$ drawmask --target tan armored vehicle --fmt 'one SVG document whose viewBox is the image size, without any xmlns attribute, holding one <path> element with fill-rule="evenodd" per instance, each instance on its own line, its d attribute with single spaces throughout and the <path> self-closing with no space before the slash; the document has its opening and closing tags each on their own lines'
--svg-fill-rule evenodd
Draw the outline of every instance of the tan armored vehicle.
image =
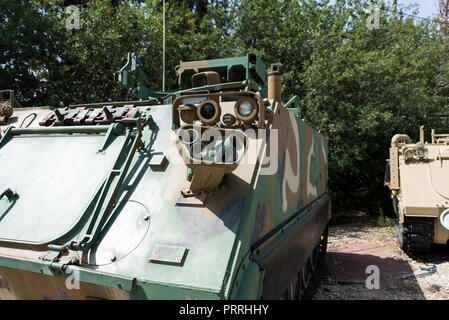
<svg viewBox="0 0 449 320">
<path fill-rule="evenodd" d="M 393 207 L 399 221 L 398 236 L 400 246 L 406 253 L 423 253 L 429 251 L 432 243 L 441 244 L 446 244 L 449 238 L 449 134 L 436 134 L 434 129 L 431 130 L 431 142 L 424 142 L 424 127 L 420 126 L 420 140 L 416 143 L 411 141 L 410 137 L 405 134 L 397 134 L 392 137 L 391 144 L 385 177 L 385 184 L 390 188 L 393 201 Z"/>
</svg>

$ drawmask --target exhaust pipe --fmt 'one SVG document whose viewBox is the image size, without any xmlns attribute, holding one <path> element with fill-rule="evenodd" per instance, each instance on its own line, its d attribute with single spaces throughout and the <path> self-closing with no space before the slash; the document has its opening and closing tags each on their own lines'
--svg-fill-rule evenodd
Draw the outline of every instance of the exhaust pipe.
<svg viewBox="0 0 449 320">
<path fill-rule="evenodd" d="M 281 95 L 282 91 L 281 82 L 281 74 L 279 70 L 279 65 L 277 64 L 271 64 L 271 69 L 269 73 L 268 74 L 268 99 L 273 99 L 274 101 L 281 102 Z"/>
</svg>

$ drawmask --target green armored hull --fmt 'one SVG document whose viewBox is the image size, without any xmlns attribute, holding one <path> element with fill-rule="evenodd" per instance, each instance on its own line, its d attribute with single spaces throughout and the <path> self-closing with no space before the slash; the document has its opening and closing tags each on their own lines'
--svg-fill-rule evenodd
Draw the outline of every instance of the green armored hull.
<svg viewBox="0 0 449 320">
<path fill-rule="evenodd" d="M 0 146 L 0 298 L 63 299 L 260 299 L 299 298 L 326 247 L 326 229 L 330 214 L 330 202 L 327 191 L 327 139 L 303 121 L 294 99 L 284 105 L 280 97 L 280 74 L 274 64 L 267 80 L 263 63 L 253 55 L 238 58 L 182 63 L 178 73 L 182 90 L 174 93 L 157 93 L 145 87 L 140 101 L 73 106 L 38 113 L 30 127 L 2 126 L 3 131 Z M 121 82 L 134 78 L 139 86 L 136 69 L 124 67 L 121 71 Z M 31 113 L 14 109 L 21 119 Z"/>
</svg>

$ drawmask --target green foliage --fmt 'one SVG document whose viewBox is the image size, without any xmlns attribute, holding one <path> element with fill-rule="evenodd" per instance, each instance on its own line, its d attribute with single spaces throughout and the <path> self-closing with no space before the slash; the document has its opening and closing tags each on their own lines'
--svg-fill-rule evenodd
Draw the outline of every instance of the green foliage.
<svg viewBox="0 0 449 320">
<path fill-rule="evenodd" d="M 396 219 L 394 219 L 384 215 L 382 208 L 379 208 L 379 214 L 378 221 L 378 225 L 382 227 L 391 227 L 389 228 L 395 227 L 396 223 Z"/>
<path fill-rule="evenodd" d="M 48 100 L 50 94 L 44 86 L 47 74 L 45 66 L 55 59 L 60 47 L 58 43 L 50 40 L 52 40 L 49 35 L 53 27 L 51 19 L 41 10 L 34 6 L 32 1 L 26 0 L 18 0 L 16 1 L 0 1 L 0 53 L 0 88 L 5 89 L 12 89 L 16 91 L 19 100 L 32 104 L 40 104 Z"/>
<path fill-rule="evenodd" d="M 434 126 L 424 115 L 430 112 L 445 112 L 449 101 L 449 81 L 448 40 L 441 36 L 437 24 L 405 18 L 385 10 L 381 14 L 380 29 L 370 30 L 366 27 L 367 1 L 330 0 L 216 0 L 209 2 L 202 0 L 166 0 L 166 81 L 169 91 L 177 88 L 175 67 L 181 61 L 237 56 L 252 52 L 258 54 L 266 63 L 281 62 L 283 71 L 283 93 L 285 101 L 295 94 L 300 96 L 305 118 L 330 138 L 329 171 L 334 210 L 341 214 L 357 208 L 378 210 L 379 206 L 391 211 L 388 192 L 383 186 L 383 177 L 391 136 L 397 133 L 406 133 L 416 139 L 419 125 Z M 55 0 L 0 1 L 0 48 L 0 89 L 13 88 L 24 105 L 50 105 L 132 99 L 136 93 L 116 84 L 113 75 L 125 63 L 127 52 L 137 52 L 155 89 L 160 91 L 162 82 L 162 0 L 119 1 L 111 0 L 70 1 L 80 7 L 81 29 L 67 30 L 65 26 L 68 15 L 64 10 L 69 1 Z"/>
<path fill-rule="evenodd" d="M 424 114 L 444 110 L 449 101 L 445 87 L 449 84 L 443 72 L 447 64 L 446 59 L 448 51 L 447 41 L 443 41 L 433 26 L 426 24 L 415 24 L 410 19 L 404 20 L 383 16 L 380 29 L 371 31 L 366 28 L 364 15 L 357 16 L 351 15 L 351 30 L 339 33 L 338 40 L 330 33 L 319 35 L 314 44 L 315 49 L 309 66 L 302 76 L 305 93 L 302 100 L 306 110 L 306 117 L 317 127 L 321 128 L 330 139 L 330 182 L 336 209 L 343 210 L 350 208 L 375 208 L 379 202 L 389 209 L 388 194 L 382 183 L 390 139 L 396 133 L 407 133 L 416 139 L 420 124 L 429 125 Z M 334 41 L 340 41 L 339 45 L 328 45 Z"/>
</svg>

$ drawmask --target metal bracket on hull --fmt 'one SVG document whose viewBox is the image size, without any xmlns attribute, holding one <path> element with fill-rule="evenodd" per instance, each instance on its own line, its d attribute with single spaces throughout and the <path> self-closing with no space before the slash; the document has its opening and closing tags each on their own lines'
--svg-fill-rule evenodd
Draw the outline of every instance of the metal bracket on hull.
<svg viewBox="0 0 449 320">
<path fill-rule="evenodd" d="M 176 206 L 195 207 L 205 207 L 207 195 L 208 193 L 203 191 L 196 193 L 190 193 L 182 191 L 181 190 L 182 197 L 179 197 L 176 202 Z"/>
<path fill-rule="evenodd" d="M 3 192 L 0 195 L 0 199 L 1 199 L 5 196 L 7 197 L 9 201 L 11 201 L 17 198 L 18 198 L 18 197 L 17 193 L 14 192 L 9 188 L 7 189 Z"/>
<path fill-rule="evenodd" d="M 67 246 L 63 246 L 49 245 L 49 249 L 50 249 L 49 253 L 45 255 L 40 257 L 40 259 L 46 262 L 49 262 L 49 266 L 51 270 L 58 271 L 66 271 L 68 265 L 80 265 L 80 259 L 72 256 Z"/>
<path fill-rule="evenodd" d="M 68 107 L 55 109 L 54 111 L 50 111 L 39 123 L 40 126 L 79 126 L 84 125 L 107 124 L 121 122 L 125 119 L 135 118 L 138 113 L 138 108 L 134 107 L 134 104 L 125 104 L 124 106 L 104 105 L 101 110 L 90 107 L 82 107 L 72 108 Z"/>
</svg>

